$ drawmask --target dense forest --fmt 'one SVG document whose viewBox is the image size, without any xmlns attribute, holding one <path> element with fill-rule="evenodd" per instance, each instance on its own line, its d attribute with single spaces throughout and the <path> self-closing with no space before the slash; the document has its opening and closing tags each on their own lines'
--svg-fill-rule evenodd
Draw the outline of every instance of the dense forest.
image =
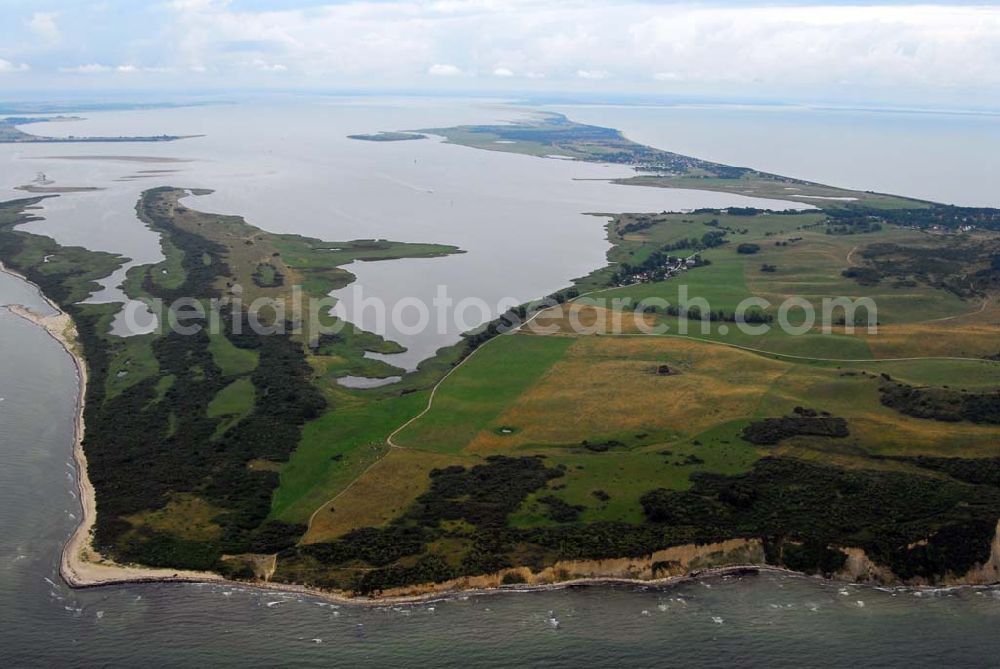
<svg viewBox="0 0 1000 669">
<path fill-rule="evenodd" d="M 890 224 L 909 227 L 924 228 L 938 227 L 954 230 L 969 226 L 993 230 L 1000 230 L 1000 209 L 981 207 L 965 207 L 937 204 L 925 207 L 889 209 L 872 207 L 861 204 L 848 204 L 823 208 L 831 225 L 847 228 L 871 229 L 874 224 Z"/>
</svg>

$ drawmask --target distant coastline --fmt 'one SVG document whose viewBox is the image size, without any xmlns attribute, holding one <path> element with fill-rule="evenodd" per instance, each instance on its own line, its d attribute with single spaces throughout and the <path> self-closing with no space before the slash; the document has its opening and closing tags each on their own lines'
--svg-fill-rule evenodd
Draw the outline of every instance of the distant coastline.
<svg viewBox="0 0 1000 669">
<path fill-rule="evenodd" d="M 96 142 L 107 143 L 141 142 L 145 143 L 154 142 L 167 142 L 197 137 L 202 135 L 170 135 L 166 134 L 151 136 L 114 136 L 110 137 L 94 136 L 76 137 L 78 136 L 54 137 L 35 135 L 23 131 L 17 126 L 37 123 L 75 121 L 83 119 L 77 117 L 44 117 L 9 117 L 0 119 L 0 143 L 13 143 L 17 144 L 32 143 L 92 143 Z"/>
<path fill-rule="evenodd" d="M 390 132 L 385 131 L 381 132 L 368 134 L 355 134 L 346 136 L 350 139 L 375 142 L 385 142 L 408 141 L 426 139 L 428 135 L 410 132 Z"/>
</svg>

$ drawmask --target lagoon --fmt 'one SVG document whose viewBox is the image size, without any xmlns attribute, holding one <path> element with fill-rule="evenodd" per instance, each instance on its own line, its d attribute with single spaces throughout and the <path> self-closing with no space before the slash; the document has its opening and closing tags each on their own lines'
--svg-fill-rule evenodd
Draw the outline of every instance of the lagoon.
<svg viewBox="0 0 1000 669">
<path fill-rule="evenodd" d="M 58 185 L 93 186 L 104 190 L 65 194 L 43 201 L 39 220 L 25 229 L 51 235 L 60 242 L 120 253 L 141 264 L 161 258 L 157 238 L 134 217 L 134 204 L 143 189 L 163 185 L 213 189 L 213 194 L 189 199 L 187 205 L 203 211 L 244 216 L 251 223 L 272 232 L 304 234 L 332 241 L 373 238 L 458 245 L 465 253 L 444 258 L 357 263 L 347 268 L 358 276 L 358 283 L 335 294 L 349 315 L 363 297 L 378 298 L 390 308 L 407 296 L 429 302 L 444 285 L 453 301 L 474 298 L 485 301 L 492 310 L 466 322 L 470 328 L 499 314 L 502 299 L 519 303 L 546 295 L 604 264 L 607 245 L 600 212 L 683 210 L 700 207 L 749 206 L 788 208 L 789 203 L 720 193 L 616 186 L 607 180 L 633 174 L 628 167 L 555 160 L 449 145 L 436 138 L 404 142 L 368 142 L 349 139 L 346 135 L 429 126 L 486 123 L 523 118 L 531 112 L 490 101 L 312 99 L 307 100 L 93 113 L 83 120 L 33 126 L 58 135 L 154 134 L 160 132 L 202 136 L 170 143 L 116 144 L 103 154 L 92 145 L 0 145 L 0 164 L 7 163 L 0 179 L 0 196 L 26 196 L 12 187 L 30 182 L 41 171 Z M 451 320 L 444 330 L 413 335 L 379 324 L 373 315 L 356 323 L 402 343 L 410 351 L 388 359 L 409 370 L 440 347 L 456 342 L 463 328 Z M 120 300 L 121 271 L 109 279 L 96 301 Z"/>
</svg>

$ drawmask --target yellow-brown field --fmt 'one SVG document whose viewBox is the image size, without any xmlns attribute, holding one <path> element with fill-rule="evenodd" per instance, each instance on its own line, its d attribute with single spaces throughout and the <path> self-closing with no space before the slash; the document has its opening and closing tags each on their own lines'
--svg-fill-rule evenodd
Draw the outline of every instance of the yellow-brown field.
<svg viewBox="0 0 1000 669">
<path fill-rule="evenodd" d="M 996 295 L 990 294 L 977 309 L 972 305 L 970 311 L 952 318 L 931 320 L 924 322 L 895 324 L 880 326 L 877 334 L 868 334 L 861 329 L 857 330 L 858 335 L 864 338 L 876 358 L 932 356 L 984 357 L 997 355 L 1000 351 L 1000 302 Z"/>
<path fill-rule="evenodd" d="M 125 519 L 137 529 L 147 528 L 166 533 L 185 539 L 195 541 L 206 541 L 218 539 L 221 529 L 212 519 L 223 510 L 192 494 L 178 493 L 173 495 L 168 503 L 160 509 L 132 515 Z"/>
<path fill-rule="evenodd" d="M 542 379 L 497 419 L 497 423 L 517 430 L 507 436 L 488 429 L 480 432 L 468 447 L 471 452 L 494 452 L 529 445 L 575 445 L 586 439 L 614 438 L 624 433 L 665 432 L 678 439 L 698 433 L 718 423 L 738 419 L 754 413 L 758 402 L 784 370 L 785 364 L 734 349 L 666 338 L 580 337 Z M 656 368 L 665 363 L 672 373 L 660 376 Z"/>
<path fill-rule="evenodd" d="M 797 405 L 822 410 L 848 420 L 852 436 L 844 440 L 819 439 L 833 448 L 885 454 L 1000 455 L 995 427 L 964 422 L 948 423 L 910 417 L 882 405 L 879 399 L 880 363 L 858 363 L 843 366 L 810 364 L 775 359 L 729 347 L 668 337 L 580 336 L 546 372 L 477 433 L 462 450 L 483 455 L 517 451 L 580 446 L 583 441 L 619 440 L 625 443 L 636 442 L 634 435 L 647 434 L 646 443 L 669 444 L 685 442 L 720 425 L 760 417 L 789 415 Z M 998 364 L 982 360 L 983 375 L 996 374 Z M 433 406 L 427 416 L 417 420 L 415 433 L 420 434 L 420 421 L 435 421 Z M 893 363 L 892 372 L 904 371 L 915 363 Z M 670 374 L 658 374 L 659 365 L 668 365 Z M 420 449 L 421 443 L 412 441 L 407 445 Z"/>
<path fill-rule="evenodd" d="M 462 458 L 406 449 L 393 449 L 366 471 L 335 499 L 324 504 L 312 517 L 302 543 L 316 543 L 330 540 L 357 528 L 382 525 L 399 515 L 421 494 L 428 489 L 430 481 L 429 472 L 433 469 L 459 463 Z"/>
<path fill-rule="evenodd" d="M 648 332 L 655 324 L 655 318 L 651 315 L 634 313 L 630 311 L 617 310 L 587 303 L 586 298 L 552 307 L 541 312 L 536 318 L 525 324 L 522 331 L 528 334 L 555 334 L 560 333 L 588 335 L 593 334 L 620 333 L 641 333 L 644 327 Z"/>
<path fill-rule="evenodd" d="M 773 384 L 759 408 L 761 415 L 777 416 L 787 414 L 794 406 L 803 405 L 832 413 L 848 420 L 851 434 L 847 439 L 813 439 L 797 438 L 789 444 L 810 442 L 835 451 L 861 451 L 869 453 L 900 455 L 990 456 L 1000 455 L 1000 443 L 996 440 L 996 427 L 963 422 L 949 423 L 907 416 L 882 405 L 879 400 L 879 365 L 858 364 L 849 369 L 823 368 L 791 364 L 779 383 Z"/>
</svg>

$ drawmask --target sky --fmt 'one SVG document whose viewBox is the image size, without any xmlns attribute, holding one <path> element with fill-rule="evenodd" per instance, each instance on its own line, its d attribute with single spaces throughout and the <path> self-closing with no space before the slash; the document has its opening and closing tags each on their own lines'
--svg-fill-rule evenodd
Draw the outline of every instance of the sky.
<svg viewBox="0 0 1000 669">
<path fill-rule="evenodd" d="M 561 94 L 620 96 L 697 97 L 756 100 L 813 100 L 849 104 L 871 101 L 902 106 L 922 105 L 955 108 L 1000 108 L 1000 4 L 964 3 L 917 4 L 899 1 L 774 3 L 735 0 L 699 3 L 607 0 L 381 0 L 371 1 L 267 0 L 0 0 L 0 98 L 18 91 L 62 92 L 115 90 L 156 91 L 260 89 Z"/>
</svg>

